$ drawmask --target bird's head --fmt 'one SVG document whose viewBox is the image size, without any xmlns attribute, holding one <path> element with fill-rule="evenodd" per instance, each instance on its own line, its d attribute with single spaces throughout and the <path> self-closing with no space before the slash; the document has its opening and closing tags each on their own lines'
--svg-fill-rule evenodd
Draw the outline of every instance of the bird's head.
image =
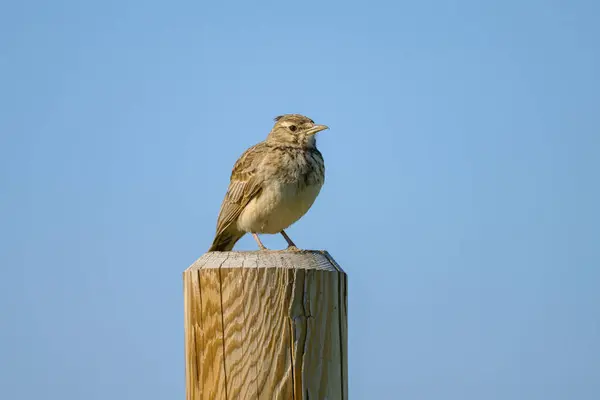
<svg viewBox="0 0 600 400">
<path fill-rule="evenodd" d="M 307 117 L 299 114 L 286 114 L 275 118 L 275 123 L 266 140 L 283 144 L 310 148 L 316 146 L 316 141 L 315 134 L 329 127 L 315 124 L 314 121 Z"/>
</svg>

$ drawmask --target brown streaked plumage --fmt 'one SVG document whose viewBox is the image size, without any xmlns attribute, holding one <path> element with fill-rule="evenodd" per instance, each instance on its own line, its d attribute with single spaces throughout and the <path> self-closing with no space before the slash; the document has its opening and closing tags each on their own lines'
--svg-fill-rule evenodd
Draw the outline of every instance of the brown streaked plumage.
<svg viewBox="0 0 600 400">
<path fill-rule="evenodd" d="M 315 134 L 327 128 L 323 125 L 316 125 L 310 118 L 297 114 L 287 114 L 275 118 L 275 123 L 266 140 L 255 145 L 246 150 L 234 165 L 229 186 L 219 213 L 215 238 L 209 251 L 229 251 L 245 233 L 251 233 L 261 249 L 265 249 L 257 235 L 265 233 L 273 234 L 281 233 L 291 249 L 296 247 L 284 230 L 303 216 L 314 202 L 324 182 L 324 164 L 322 156 L 316 146 Z"/>
</svg>

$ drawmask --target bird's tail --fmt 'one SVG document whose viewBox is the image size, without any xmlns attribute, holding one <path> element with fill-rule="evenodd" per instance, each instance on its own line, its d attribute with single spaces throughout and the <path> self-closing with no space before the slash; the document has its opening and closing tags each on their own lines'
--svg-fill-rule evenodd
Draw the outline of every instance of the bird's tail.
<svg viewBox="0 0 600 400">
<path fill-rule="evenodd" d="M 236 243 L 245 233 L 236 229 L 227 229 L 221 233 L 216 235 L 212 244 L 208 251 L 231 251 Z"/>
</svg>

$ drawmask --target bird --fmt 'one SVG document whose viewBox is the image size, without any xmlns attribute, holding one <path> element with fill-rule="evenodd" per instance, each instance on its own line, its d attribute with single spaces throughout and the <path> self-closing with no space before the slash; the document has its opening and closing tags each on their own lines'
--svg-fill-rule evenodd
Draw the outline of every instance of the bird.
<svg viewBox="0 0 600 400">
<path fill-rule="evenodd" d="M 301 114 L 285 114 L 275 117 L 273 126 L 265 140 L 247 149 L 234 164 L 230 178 L 230 182 L 218 215 L 216 233 L 213 242 L 208 251 L 231 251 L 238 240 L 247 233 L 251 233 L 257 243 L 260 250 L 268 250 L 261 241 L 258 234 L 282 234 L 288 245 L 287 250 L 299 250 L 284 230 L 304 216 L 316 199 L 325 181 L 325 169 L 323 156 L 316 146 L 316 134 L 329 128 L 325 125 L 315 124 L 313 120 Z"/>
</svg>

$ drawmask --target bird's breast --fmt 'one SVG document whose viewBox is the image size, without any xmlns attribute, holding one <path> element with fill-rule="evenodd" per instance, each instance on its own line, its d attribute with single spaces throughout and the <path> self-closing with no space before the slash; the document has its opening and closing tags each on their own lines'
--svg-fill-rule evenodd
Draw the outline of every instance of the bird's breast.
<svg viewBox="0 0 600 400">
<path fill-rule="evenodd" d="M 291 225 L 299 219 L 307 212 L 314 202 L 320 191 L 322 185 L 311 185 L 300 189 L 296 186 L 291 184 L 273 184 L 264 187 L 260 195 L 249 202 L 240 215 L 238 219 L 238 228 L 243 231 L 258 233 L 268 233 L 272 234 L 277 233 Z"/>
<path fill-rule="evenodd" d="M 293 224 L 307 212 L 314 202 L 319 193 L 324 181 L 324 169 L 323 160 L 319 153 L 318 154 L 306 153 L 299 157 L 287 154 L 280 158 L 281 162 L 276 170 L 266 171 L 268 178 L 264 181 L 261 193 L 247 204 L 238 219 L 238 228 L 243 231 L 258 233 L 277 233 Z"/>
</svg>

